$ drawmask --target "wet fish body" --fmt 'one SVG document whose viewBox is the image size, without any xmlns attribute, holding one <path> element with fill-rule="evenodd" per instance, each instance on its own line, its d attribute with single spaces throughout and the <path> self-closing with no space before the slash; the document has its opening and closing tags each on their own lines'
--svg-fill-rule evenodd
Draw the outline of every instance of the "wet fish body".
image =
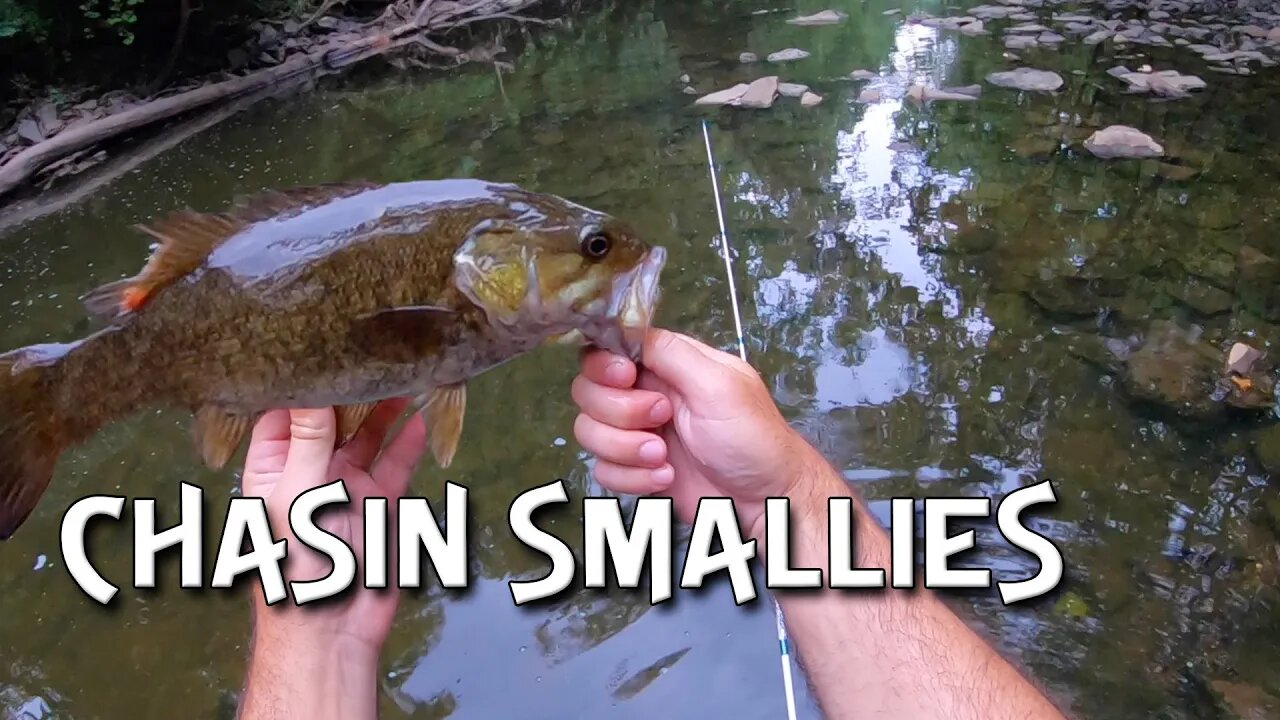
<svg viewBox="0 0 1280 720">
<path fill-rule="evenodd" d="M 151 407 L 184 407 L 194 412 L 193 436 L 206 466 L 221 467 L 234 453 L 259 415 L 272 408 L 337 406 L 340 444 L 351 437 L 379 400 L 416 396 L 427 421 L 436 462 L 447 467 L 459 442 L 468 380 L 566 333 L 636 358 L 653 312 L 665 250 L 649 246 L 620 220 L 556 196 L 483 180 L 441 180 L 389 184 L 347 183 L 271 192 L 243 200 L 224 214 L 178 211 L 141 228 L 160 242 L 140 274 L 99 287 L 85 298 L 88 309 L 110 321 L 106 328 L 76 342 L 35 345 L 0 355 L 0 539 L 7 538 L 25 521 L 49 483 L 59 453 L 112 423 Z"/>
</svg>

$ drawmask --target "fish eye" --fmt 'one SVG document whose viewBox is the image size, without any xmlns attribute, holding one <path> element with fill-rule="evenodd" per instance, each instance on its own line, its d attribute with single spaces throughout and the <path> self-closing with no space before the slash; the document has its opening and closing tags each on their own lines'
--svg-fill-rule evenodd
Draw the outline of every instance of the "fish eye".
<svg viewBox="0 0 1280 720">
<path fill-rule="evenodd" d="M 612 241 L 607 235 L 597 232 L 587 236 L 582 240 L 580 248 L 582 253 L 586 256 L 593 259 L 599 259 L 604 257 L 609 251 L 612 245 Z"/>
</svg>

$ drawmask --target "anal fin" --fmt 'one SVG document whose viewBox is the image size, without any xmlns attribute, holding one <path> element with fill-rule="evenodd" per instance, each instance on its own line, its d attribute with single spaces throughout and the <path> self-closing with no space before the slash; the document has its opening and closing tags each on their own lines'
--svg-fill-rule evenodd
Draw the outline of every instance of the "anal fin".
<svg viewBox="0 0 1280 720">
<path fill-rule="evenodd" d="M 198 409 L 195 414 L 195 421 L 192 428 L 193 437 L 205 465 L 211 469 L 220 469 L 234 455 L 256 418 L 251 416 L 233 414 L 215 406 L 207 405 Z"/>
<path fill-rule="evenodd" d="M 337 423 L 337 447 L 341 447 L 347 444 L 355 435 L 377 405 L 376 401 L 335 407 L 335 411 Z"/>
<path fill-rule="evenodd" d="M 450 465 L 458 447 L 462 430 L 466 403 L 466 387 L 465 382 L 434 388 L 429 394 L 422 412 L 433 455 L 440 468 L 446 468 Z"/>
</svg>

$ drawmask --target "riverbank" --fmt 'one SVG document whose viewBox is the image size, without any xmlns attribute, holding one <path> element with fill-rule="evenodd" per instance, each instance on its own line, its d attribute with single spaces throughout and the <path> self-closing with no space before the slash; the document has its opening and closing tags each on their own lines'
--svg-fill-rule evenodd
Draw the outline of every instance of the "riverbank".
<svg viewBox="0 0 1280 720">
<path fill-rule="evenodd" d="M 553 12 L 566 10 L 565 3 L 532 0 L 399 0 L 385 5 L 375 16 L 359 17 L 324 13 L 336 4 L 326 2 L 319 11 L 253 23 L 254 37 L 227 54 L 227 68 L 207 75 L 180 78 L 149 95 L 128 89 L 50 88 L 32 98 L 0 136 L 0 202 L 15 200 L 14 195 L 48 190 L 62 179 L 101 165 L 113 155 L 112 143 L 199 110 L 207 111 L 284 86 L 301 85 L 378 55 L 397 67 L 448 67 L 471 62 L 492 63 L 499 73 L 510 66 L 501 62 L 504 37 L 523 24 L 554 24 Z"/>
</svg>

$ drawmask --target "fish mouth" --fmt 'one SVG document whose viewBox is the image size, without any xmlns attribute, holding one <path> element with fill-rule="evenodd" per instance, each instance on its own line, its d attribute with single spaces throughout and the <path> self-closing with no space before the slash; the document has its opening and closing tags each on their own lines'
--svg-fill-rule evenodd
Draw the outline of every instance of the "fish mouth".
<svg viewBox="0 0 1280 720">
<path fill-rule="evenodd" d="M 667 258 L 666 248 L 658 246 L 650 249 L 639 264 L 632 270 L 616 279 L 609 316 L 617 319 L 617 334 L 609 349 L 624 354 L 637 363 L 641 361 L 644 343 L 650 328 L 660 296 L 659 279 Z"/>
</svg>

